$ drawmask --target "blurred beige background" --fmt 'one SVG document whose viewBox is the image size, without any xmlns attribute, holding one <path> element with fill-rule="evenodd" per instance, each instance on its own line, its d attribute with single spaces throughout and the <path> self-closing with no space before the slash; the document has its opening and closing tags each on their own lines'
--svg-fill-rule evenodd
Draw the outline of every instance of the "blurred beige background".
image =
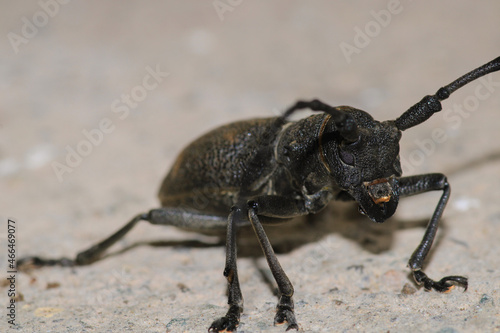
<svg viewBox="0 0 500 333">
<path fill-rule="evenodd" d="M 156 191 L 178 152 L 191 140 L 218 125 L 245 118 L 274 116 L 298 99 L 320 98 L 333 105 L 350 105 L 370 112 L 377 120 L 394 119 L 415 102 L 472 69 L 500 55 L 500 3 L 496 1 L 278 1 L 80 1 L 44 0 L 1 3 L 0 16 L 0 158 L 1 276 L 5 273 L 7 218 L 15 219 L 18 255 L 72 256 L 116 230 L 135 214 L 157 206 Z M 290 249 L 278 257 L 294 285 L 297 318 L 303 332 L 500 332 L 500 251 L 497 240 L 500 234 L 500 164 L 498 157 L 500 150 L 500 72 L 455 92 L 444 104 L 444 110 L 423 125 L 405 132 L 400 148 L 406 174 L 442 172 L 448 175 L 453 190 L 441 230 L 425 269 L 433 278 L 462 273 L 470 278 L 470 289 L 465 293 L 457 289 L 446 295 L 419 291 L 409 296 L 400 293 L 406 283 L 416 289 L 405 264 L 425 231 L 418 222 L 431 216 L 440 193 L 434 193 L 403 200 L 395 217 L 383 225 L 375 225 L 351 211 L 351 205 L 333 203 L 326 212 L 299 225 L 299 234 L 284 242 Z M 29 274 L 19 273 L 16 287 L 25 297 L 17 306 L 17 330 L 23 332 L 205 332 L 212 320 L 226 313 L 223 247 L 149 246 L 142 242 L 199 240 L 210 244 L 214 240 L 164 227 L 143 224 L 112 249 L 115 254 L 88 267 L 42 269 Z M 268 270 L 264 259 L 247 256 L 239 260 L 240 277 L 246 306 L 239 332 L 283 332 L 285 327 L 272 327 L 276 297 L 266 281 Z M 0 332 L 6 328 L 7 288 L 0 286 Z M 433 131 L 440 128 L 447 136 L 443 143 L 432 140 Z M 278 234 L 294 233 L 290 226 L 281 226 Z M 142 244 L 122 253 L 115 252 L 138 243 Z M 312 240 L 292 245 L 301 238 Z"/>
</svg>

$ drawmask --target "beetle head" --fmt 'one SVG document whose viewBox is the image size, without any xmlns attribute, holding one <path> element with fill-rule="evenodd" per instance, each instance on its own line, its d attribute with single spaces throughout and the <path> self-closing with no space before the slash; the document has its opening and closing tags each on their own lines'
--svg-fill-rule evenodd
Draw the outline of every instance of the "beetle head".
<svg viewBox="0 0 500 333">
<path fill-rule="evenodd" d="M 380 122 L 373 119 L 368 113 L 351 107 L 342 106 L 336 108 L 344 113 L 355 122 L 356 135 L 346 138 L 332 119 L 327 123 L 321 136 L 321 152 L 326 165 L 332 176 L 343 191 L 359 203 L 360 211 L 376 222 L 382 222 L 394 214 L 398 204 L 399 194 L 397 179 L 402 174 L 399 156 L 399 141 L 401 137 L 401 131 L 397 129 L 393 121 Z"/>
<path fill-rule="evenodd" d="M 411 107 L 395 120 L 380 122 L 376 121 L 366 112 L 346 106 L 332 107 L 317 100 L 308 102 L 300 101 L 286 112 L 284 117 L 299 109 L 308 108 L 315 111 L 325 112 L 330 115 L 330 120 L 322 127 L 320 135 L 320 154 L 325 165 L 336 182 L 342 190 L 341 194 L 346 195 L 359 203 L 361 212 L 377 222 L 382 222 L 393 215 L 397 206 L 399 195 L 398 178 L 401 174 L 401 168 L 399 158 L 399 143 L 401 132 L 424 122 L 434 114 L 442 109 L 441 101 L 447 99 L 453 92 L 467 84 L 489 73 L 500 71 L 500 56 L 493 60 L 473 70 L 440 89 L 433 95 L 427 95 L 422 100 Z"/>
</svg>

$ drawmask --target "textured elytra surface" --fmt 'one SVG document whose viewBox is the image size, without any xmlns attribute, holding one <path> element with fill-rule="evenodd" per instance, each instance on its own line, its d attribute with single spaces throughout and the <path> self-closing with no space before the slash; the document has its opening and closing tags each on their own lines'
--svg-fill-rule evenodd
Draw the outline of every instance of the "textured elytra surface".
<svg viewBox="0 0 500 333">
<path fill-rule="evenodd" d="M 157 205 L 156 192 L 180 149 L 204 132 L 234 120 L 273 116 L 299 98 L 318 97 L 334 105 L 349 105 L 368 111 L 378 120 L 394 119 L 415 102 L 473 68 L 498 56 L 499 37 L 492 28 L 497 25 L 499 6 L 495 1 L 480 4 L 449 2 L 430 4 L 401 1 L 401 10 L 368 41 L 355 34 L 378 21 L 372 13 L 388 9 L 388 0 L 363 4 L 322 2 L 313 4 L 243 3 L 220 17 L 210 1 L 203 5 L 157 3 L 143 4 L 68 2 L 15 53 L 6 35 L 11 31 L 21 35 L 25 17 L 30 21 L 42 9 L 37 1 L 5 4 L 0 22 L 3 50 L 1 57 L 0 147 L 1 171 L 0 215 L 18 220 L 18 255 L 70 256 L 116 230 L 135 214 Z M 401 152 L 404 174 L 442 172 L 448 175 L 453 192 L 425 272 L 436 278 L 450 274 L 468 275 L 471 288 L 465 293 L 457 289 L 446 295 L 425 292 L 414 286 L 405 263 L 423 235 L 423 225 L 437 203 L 437 193 L 402 200 L 394 218 L 379 226 L 357 215 L 355 207 L 342 203 L 330 207 L 320 215 L 269 229 L 271 241 L 281 250 L 280 261 L 294 284 L 297 318 L 303 331 L 400 331 L 469 332 L 498 330 L 499 275 L 498 231 L 500 227 L 498 137 L 500 79 L 495 75 L 456 92 L 444 105 L 444 110 L 422 125 L 403 133 Z M 115 254 L 91 266 L 72 269 L 50 268 L 18 276 L 18 289 L 25 296 L 16 313 L 20 331 L 206 331 L 213 319 L 225 313 L 224 247 L 212 246 L 214 239 L 143 224 L 112 249 Z M 257 257 L 259 250 L 250 236 L 241 239 L 239 272 L 246 304 L 239 331 L 283 332 L 284 327 L 271 327 L 276 300 L 265 261 Z M 106 117 L 114 128 L 59 182 L 50 162 L 66 163 L 67 146 L 76 150 L 82 141 L 88 140 L 83 132 L 97 128 Z M 134 90 L 155 67 L 170 74 L 143 98 Z M 340 43 L 355 45 L 355 40 L 363 45 L 348 64 Z M 122 94 L 139 96 L 135 108 L 122 101 Z M 407 283 L 418 290 L 412 294 L 402 291 Z M 0 299 L 7 301 L 5 286 L 0 289 Z M 1 319 L 0 330 L 7 324 Z"/>
</svg>

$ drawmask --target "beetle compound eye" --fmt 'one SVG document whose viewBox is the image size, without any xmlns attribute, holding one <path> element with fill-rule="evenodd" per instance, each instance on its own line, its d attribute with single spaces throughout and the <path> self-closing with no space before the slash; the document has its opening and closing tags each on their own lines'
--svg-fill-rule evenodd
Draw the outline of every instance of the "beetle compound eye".
<svg viewBox="0 0 500 333">
<path fill-rule="evenodd" d="M 340 159 L 346 164 L 352 166 L 354 166 L 355 158 L 353 154 L 349 152 L 342 150 L 340 150 L 339 155 Z"/>
</svg>

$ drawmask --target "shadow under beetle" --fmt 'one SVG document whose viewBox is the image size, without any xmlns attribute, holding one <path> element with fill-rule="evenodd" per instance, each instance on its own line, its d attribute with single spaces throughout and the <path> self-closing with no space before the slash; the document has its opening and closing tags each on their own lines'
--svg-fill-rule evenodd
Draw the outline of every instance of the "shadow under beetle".
<svg viewBox="0 0 500 333">
<path fill-rule="evenodd" d="M 399 141 L 403 131 L 421 123 L 442 109 L 441 102 L 462 86 L 489 73 L 500 70 L 500 56 L 441 88 L 433 95 L 426 96 L 395 120 L 379 122 L 363 111 L 347 106 L 332 107 L 318 100 L 297 102 L 279 117 L 236 122 L 217 128 L 191 143 L 180 155 L 161 185 L 159 196 L 162 207 L 136 216 L 122 228 L 105 240 L 78 254 L 74 260 L 64 258 L 55 260 L 32 257 L 22 261 L 37 265 L 85 265 L 96 261 L 104 252 L 142 220 L 158 225 L 170 225 L 193 231 L 210 234 L 226 232 L 226 261 L 223 273 L 228 282 L 228 299 L 229 309 L 226 315 L 214 321 L 209 328 L 209 332 L 236 331 L 243 308 L 236 262 L 236 232 L 239 227 L 252 225 L 277 284 L 280 296 L 274 324 L 288 323 L 288 329 L 299 329 L 294 313 L 293 287 L 278 261 L 262 225 L 278 223 L 298 216 L 317 213 L 332 200 L 350 200 L 359 203 L 359 211 L 375 222 L 382 223 L 395 213 L 399 198 L 431 191 L 443 191 L 420 244 L 409 259 L 409 266 L 417 284 L 423 284 L 426 289 L 447 292 L 455 285 L 468 289 L 467 278 L 460 276 L 446 276 L 439 280 L 430 279 L 421 269 L 435 237 L 439 221 L 450 195 L 450 188 L 445 175 L 437 173 L 403 177 L 399 157 Z M 321 113 L 295 122 L 286 120 L 295 112 L 303 109 L 310 109 Z M 197 202 L 201 193 L 210 204 L 202 209 Z"/>
</svg>

